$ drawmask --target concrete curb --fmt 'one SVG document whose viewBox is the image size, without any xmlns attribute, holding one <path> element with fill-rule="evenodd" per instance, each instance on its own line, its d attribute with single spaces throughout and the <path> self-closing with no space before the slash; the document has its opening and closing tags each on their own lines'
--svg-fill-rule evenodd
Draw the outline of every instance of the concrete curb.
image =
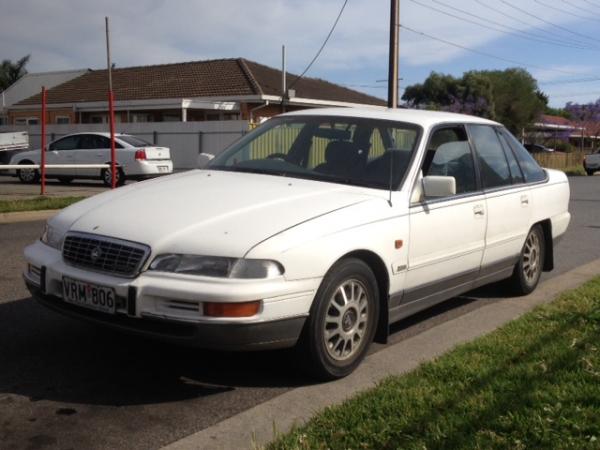
<svg viewBox="0 0 600 450">
<path fill-rule="evenodd" d="M 423 362 L 433 359 L 458 345 L 488 333 L 531 310 L 538 305 L 550 302 L 560 293 L 577 287 L 600 273 L 600 258 L 540 284 L 535 292 L 526 297 L 508 299 L 495 302 L 432 328 L 418 335 L 388 347 L 369 356 L 357 370 L 347 378 L 333 382 L 297 388 L 168 445 L 162 450 L 215 449 L 239 449 L 260 447 L 273 439 L 275 429 L 277 433 L 287 432 L 293 425 L 300 425 L 312 417 L 318 411 L 328 406 L 340 403 L 359 392 L 373 387 L 385 377 L 404 373 L 414 369 Z"/>
<path fill-rule="evenodd" d="M 16 223 L 21 222 L 28 222 L 33 221 L 46 220 L 54 215 L 61 210 L 54 209 L 52 210 L 28 211 L 16 212 L 4 213 L 0 213 L 0 224 Z"/>
</svg>

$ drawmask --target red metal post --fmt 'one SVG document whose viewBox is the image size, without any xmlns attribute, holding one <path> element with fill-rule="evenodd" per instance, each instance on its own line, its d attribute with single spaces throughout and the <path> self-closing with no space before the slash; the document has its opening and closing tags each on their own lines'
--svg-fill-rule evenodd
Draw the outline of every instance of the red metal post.
<svg viewBox="0 0 600 450">
<path fill-rule="evenodd" d="M 114 118 L 114 95 L 112 90 L 109 90 L 109 116 L 110 130 L 111 152 L 111 188 L 114 189 L 116 188 L 116 168 L 115 141 Z"/>
<path fill-rule="evenodd" d="M 46 108 L 47 92 L 45 87 L 42 87 L 42 100 L 41 123 L 41 159 L 40 163 L 41 181 L 41 189 L 40 194 L 45 196 L 45 186 L 46 178 L 45 180 L 46 170 L 45 166 L 46 164 Z"/>
</svg>

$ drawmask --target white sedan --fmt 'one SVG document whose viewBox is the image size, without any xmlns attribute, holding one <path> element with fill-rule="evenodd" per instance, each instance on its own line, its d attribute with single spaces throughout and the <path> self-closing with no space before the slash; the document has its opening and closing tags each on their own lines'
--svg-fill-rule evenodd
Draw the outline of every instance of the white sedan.
<svg viewBox="0 0 600 450">
<path fill-rule="evenodd" d="M 48 307 L 71 316 L 152 337 L 217 349 L 243 350 L 297 346 L 305 368 L 324 380 L 346 376 L 361 362 L 372 340 L 386 341 L 389 324 L 482 285 L 506 279 L 516 294 L 527 294 L 536 288 L 542 272 L 553 269 L 554 244 L 569 226 L 569 185 L 564 172 L 542 169 L 514 137 L 499 123 L 469 116 L 427 111 L 336 108 L 295 112 L 272 118 L 212 160 L 206 170 L 195 170 L 104 193 L 76 203 L 49 220 L 41 240 L 26 248 L 25 282 L 36 299 Z"/>
<path fill-rule="evenodd" d="M 73 165 L 73 167 L 49 168 L 45 171 L 49 178 L 55 178 L 64 183 L 68 183 L 75 179 L 101 179 L 106 186 L 111 186 L 111 170 L 106 168 L 91 168 L 77 167 L 77 165 L 94 165 L 111 164 L 110 133 L 75 133 L 60 138 L 49 144 L 46 154 L 46 165 Z M 139 180 L 172 173 L 173 169 L 173 164 L 170 158 L 170 148 L 157 147 L 135 136 L 124 134 L 115 134 L 115 141 L 117 172 L 117 186 L 123 185 L 126 179 Z M 41 158 L 40 149 L 16 154 L 10 161 L 10 165 L 17 165 L 40 164 Z M 40 173 L 38 169 L 25 168 L 16 170 L 16 175 L 23 183 L 34 183 L 39 181 Z"/>
</svg>

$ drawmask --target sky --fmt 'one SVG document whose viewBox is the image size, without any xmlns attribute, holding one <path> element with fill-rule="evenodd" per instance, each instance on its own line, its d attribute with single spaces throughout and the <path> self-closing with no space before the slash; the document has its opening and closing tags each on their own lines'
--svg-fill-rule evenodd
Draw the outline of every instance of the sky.
<svg viewBox="0 0 600 450">
<path fill-rule="evenodd" d="M 86 68 L 106 68 L 104 17 L 110 17 L 112 61 L 119 67 L 235 57 L 242 57 L 275 67 L 281 66 L 281 45 L 286 45 L 288 70 L 296 74 L 302 72 L 318 50 L 338 15 L 345 0 L 51 0 L 0 0 L 0 59 L 16 60 L 27 54 L 32 54 L 27 70 L 34 72 Z M 537 79 L 541 90 L 549 96 L 551 106 L 559 107 L 570 101 L 582 103 L 600 99 L 600 0 L 400 0 L 400 86 L 421 82 L 433 71 L 460 76 L 464 71 L 524 67 Z M 349 0 L 325 49 L 306 75 L 329 80 L 382 98 L 386 98 L 390 0 Z"/>
</svg>

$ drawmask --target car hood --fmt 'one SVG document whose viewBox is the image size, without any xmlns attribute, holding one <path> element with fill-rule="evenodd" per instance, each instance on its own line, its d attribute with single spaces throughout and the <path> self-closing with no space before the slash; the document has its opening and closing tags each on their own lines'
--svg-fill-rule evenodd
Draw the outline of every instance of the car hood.
<svg viewBox="0 0 600 450">
<path fill-rule="evenodd" d="M 67 230 L 99 234 L 143 243 L 151 246 L 154 254 L 168 252 L 242 257 L 254 246 L 276 234 L 319 216 L 375 198 L 371 190 L 343 185 L 275 176 L 219 171 L 193 171 L 136 184 L 98 195 L 69 207 L 55 218 L 51 225 Z"/>
</svg>

